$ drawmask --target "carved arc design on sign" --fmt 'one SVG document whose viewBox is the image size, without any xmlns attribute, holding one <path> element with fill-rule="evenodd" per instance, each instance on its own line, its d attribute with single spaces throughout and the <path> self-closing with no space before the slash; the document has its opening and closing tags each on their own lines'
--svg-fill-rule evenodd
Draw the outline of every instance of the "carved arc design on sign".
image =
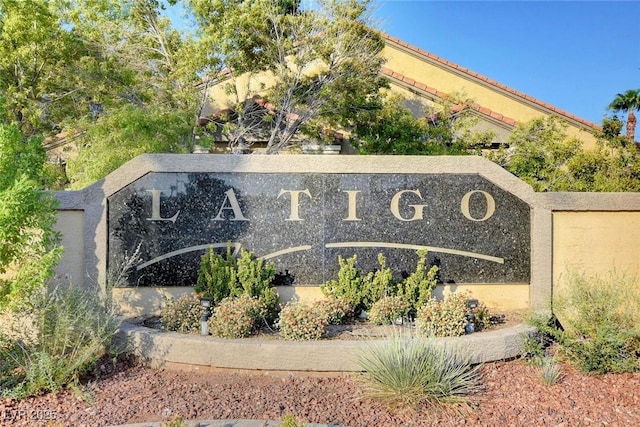
<svg viewBox="0 0 640 427">
<path fill-rule="evenodd" d="M 404 249 L 417 251 L 425 248 L 428 252 L 443 253 L 486 260 L 502 264 L 504 263 L 504 258 L 447 248 L 419 245 L 385 242 L 343 242 L 339 243 L 330 243 L 325 245 L 326 248 L 381 248 Z M 226 248 L 228 245 L 234 248 L 233 256 L 237 256 L 242 246 L 240 242 L 230 242 L 228 243 L 216 243 L 193 246 L 170 252 L 143 263 L 136 266 L 136 270 L 141 270 L 148 266 L 172 257 L 184 254 L 189 252 L 200 251 L 212 248 Z M 304 251 L 312 249 L 312 245 L 302 245 L 273 252 L 259 257 L 265 260 L 285 255 L 293 252 Z"/>
</svg>

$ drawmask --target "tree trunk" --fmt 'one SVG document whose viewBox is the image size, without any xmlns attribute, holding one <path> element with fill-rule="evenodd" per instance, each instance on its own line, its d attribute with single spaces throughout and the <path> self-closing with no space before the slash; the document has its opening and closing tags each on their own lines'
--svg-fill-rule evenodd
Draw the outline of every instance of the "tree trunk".
<svg viewBox="0 0 640 427">
<path fill-rule="evenodd" d="M 629 111 L 628 118 L 626 126 L 627 138 L 632 141 L 635 141 L 635 129 L 637 121 L 634 113 L 632 108 L 630 108 Z"/>
</svg>

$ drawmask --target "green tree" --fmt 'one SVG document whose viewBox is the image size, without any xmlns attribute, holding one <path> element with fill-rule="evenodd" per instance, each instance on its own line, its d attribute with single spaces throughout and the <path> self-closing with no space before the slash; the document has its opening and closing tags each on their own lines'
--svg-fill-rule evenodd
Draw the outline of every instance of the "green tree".
<svg viewBox="0 0 640 427">
<path fill-rule="evenodd" d="M 72 188 L 81 188 L 91 184 L 102 178 L 136 156 L 146 153 L 173 153 L 188 152 L 192 129 L 192 122 L 189 112 L 151 107 L 140 107 L 133 105 L 126 105 L 102 116 L 95 120 L 88 119 L 78 124 L 78 129 L 84 132 L 78 142 L 79 148 L 77 157 L 68 162 L 67 172 Z"/>
<path fill-rule="evenodd" d="M 556 117 L 538 118 L 517 127 L 509 137 L 510 150 L 504 150 L 490 158 L 529 184 L 537 191 L 559 191 L 568 190 L 569 185 L 566 164 L 571 159 L 581 150 L 581 142 L 575 138 L 568 138 L 566 134 L 566 124 Z"/>
<path fill-rule="evenodd" d="M 5 99 L 5 108 L 1 119 L 4 124 L 17 123 L 24 135 L 32 135 L 45 131 L 55 130 L 57 125 L 78 103 L 82 103 L 83 95 L 76 85 L 74 69 L 86 52 L 81 40 L 72 32 L 65 29 L 52 1 L 40 0 L 1 0 L 0 5 L 0 97 Z"/>
<path fill-rule="evenodd" d="M 472 102 L 459 96 L 446 97 L 441 104 L 428 109 L 422 117 L 417 117 L 407 106 L 407 101 L 397 95 L 389 95 L 381 98 L 379 106 L 359 114 L 352 122 L 352 141 L 358 148 L 361 154 L 438 155 L 455 155 L 475 153 L 484 146 L 492 142 L 494 136 L 493 132 L 477 131 L 473 128 L 479 119 L 473 114 Z"/>
<path fill-rule="evenodd" d="M 370 28 L 368 0 L 320 0 L 314 9 L 300 10 L 296 1 L 278 2 L 267 0 L 206 1 L 192 0 L 192 4 L 202 30 L 203 38 L 211 47 L 210 57 L 219 58 L 227 93 L 232 101 L 228 108 L 233 112 L 218 124 L 236 152 L 245 152 L 259 134 L 267 141 L 267 153 L 275 153 L 296 145 L 294 136 L 303 131 L 316 131 L 316 137 L 321 137 L 319 119 L 324 123 L 338 122 L 368 102 L 368 97 L 376 95 L 383 82 L 377 72 L 384 61 L 379 54 L 383 46 L 382 38 Z M 271 82 L 265 83 L 262 79 L 266 74 L 271 77 Z"/>
<path fill-rule="evenodd" d="M 91 94 L 92 114 L 76 115 L 65 123 L 65 132 L 73 136 L 79 155 L 68 162 L 67 174 L 73 188 L 86 186 L 102 178 L 135 156 L 145 153 L 169 152 L 174 153 L 189 152 L 193 144 L 195 120 L 200 114 L 204 102 L 198 85 L 201 75 L 213 61 L 208 60 L 202 45 L 191 37 L 172 28 L 170 21 L 161 14 L 165 3 L 157 0 L 89 0 L 85 1 L 68 1 L 63 13 L 65 22 L 94 50 L 95 56 L 85 58 L 78 73 L 83 75 L 82 83 L 93 88 Z"/>
<path fill-rule="evenodd" d="M 61 248 L 57 246 L 58 236 L 53 227 L 55 220 L 55 200 L 47 194 L 40 191 L 43 165 L 45 157 L 40 138 L 24 138 L 16 125 L 9 126 L 0 124 L 0 243 L 0 307 L 15 302 L 46 283 L 51 276 L 53 269 L 61 254 Z"/>
<path fill-rule="evenodd" d="M 169 19 L 162 15 L 164 2 L 153 0 L 84 0 L 66 2 L 67 6 L 61 10 L 64 20 L 82 40 L 92 48 L 93 56 L 85 58 L 78 72 L 84 76 L 84 83 L 93 85 L 92 101 L 107 109 L 115 105 L 132 104 L 143 107 L 152 103 L 156 106 L 162 105 L 166 108 L 178 108 L 192 111 L 194 116 L 199 105 L 199 95 L 195 84 L 201 81 L 197 73 L 205 71 L 205 52 L 199 50 L 199 45 L 190 35 L 184 34 L 173 28 Z"/>
<path fill-rule="evenodd" d="M 605 192 L 640 191 L 640 157 L 633 144 L 621 143 L 621 138 L 615 135 L 616 122 L 605 122 L 604 131 L 599 136 L 598 146 L 594 149 L 586 150 L 578 139 L 567 137 L 566 124 L 555 117 L 535 119 L 519 126 L 510 136 L 510 148 L 486 155 L 491 159 L 531 185 L 537 191 L 586 191 Z"/>
<path fill-rule="evenodd" d="M 389 96 L 383 99 L 379 108 L 370 110 L 359 115 L 353 122 L 351 142 L 356 146 L 361 154 L 403 154 L 407 155 L 424 154 L 426 144 L 425 139 L 429 126 L 427 119 L 415 117 L 411 111 L 403 106 L 403 99 L 398 96 Z"/>
<path fill-rule="evenodd" d="M 609 106 L 609 108 L 615 112 L 624 112 L 628 113 L 626 128 L 626 135 L 629 140 L 634 141 L 635 139 L 635 129 L 637 121 L 634 113 L 634 109 L 640 111 L 640 89 L 633 90 L 628 90 L 623 93 L 618 93 Z"/>
</svg>

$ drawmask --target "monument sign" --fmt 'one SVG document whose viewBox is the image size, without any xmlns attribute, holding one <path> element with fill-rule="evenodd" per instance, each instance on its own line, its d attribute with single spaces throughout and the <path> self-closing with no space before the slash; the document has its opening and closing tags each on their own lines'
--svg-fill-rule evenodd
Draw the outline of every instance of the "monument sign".
<svg viewBox="0 0 640 427">
<path fill-rule="evenodd" d="M 358 173 L 150 172 L 108 197 L 108 269 L 114 271 L 128 259 L 133 259 L 133 267 L 127 279 L 128 286 L 182 286 L 195 284 L 201 257 L 210 246 L 225 253 L 229 244 L 236 254 L 242 247 L 274 263 L 284 281 L 297 285 L 317 285 L 337 277 L 339 254 L 345 258 L 358 254 L 358 267 L 366 273 L 378 267 L 377 254 L 383 252 L 397 277 L 411 273 L 415 267 L 418 248 L 428 248 L 428 262 L 440 266 L 439 280 L 445 283 L 468 284 L 528 283 L 530 279 L 531 213 L 529 204 L 477 174 L 400 173 Z"/>
</svg>

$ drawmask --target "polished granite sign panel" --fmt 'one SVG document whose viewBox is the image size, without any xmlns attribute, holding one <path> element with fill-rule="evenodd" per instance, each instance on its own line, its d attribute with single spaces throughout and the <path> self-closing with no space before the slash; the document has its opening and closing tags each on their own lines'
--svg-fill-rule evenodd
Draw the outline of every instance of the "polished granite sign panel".
<svg viewBox="0 0 640 427">
<path fill-rule="evenodd" d="M 347 258 L 357 253 L 359 267 L 366 272 L 377 268 L 377 254 L 382 252 L 398 277 L 412 272 L 417 261 L 416 249 L 428 248 L 428 261 L 440 267 L 439 280 L 445 283 L 528 283 L 530 276 L 530 207 L 520 199 L 479 176 L 472 174 L 393 174 L 235 173 L 149 173 L 108 198 L 108 268 L 113 275 L 131 260 L 127 286 L 174 286 L 195 284 L 201 256 L 212 246 L 224 252 L 230 243 L 234 251 L 244 248 L 274 263 L 278 271 L 296 285 L 319 284 L 337 276 L 339 255 Z"/>
</svg>

